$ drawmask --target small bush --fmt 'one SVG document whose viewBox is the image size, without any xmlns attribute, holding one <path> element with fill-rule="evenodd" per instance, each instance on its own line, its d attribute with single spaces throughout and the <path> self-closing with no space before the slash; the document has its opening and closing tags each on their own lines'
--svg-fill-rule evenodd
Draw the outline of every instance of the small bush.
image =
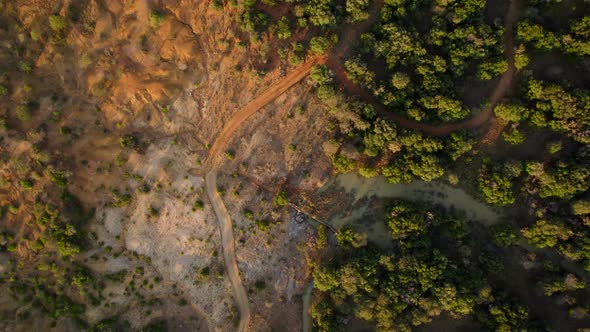
<svg viewBox="0 0 590 332">
<path fill-rule="evenodd" d="M 153 217 L 157 217 L 159 214 L 159 210 L 156 208 L 152 206 L 150 206 L 148 210 L 148 212 L 149 216 Z"/>
<path fill-rule="evenodd" d="M 137 149 L 139 145 L 139 141 L 138 138 L 132 135 L 126 135 L 122 137 L 119 140 L 120 145 L 124 148 Z"/>
<path fill-rule="evenodd" d="M 275 196 L 274 201 L 274 205 L 279 208 L 285 207 L 288 203 L 287 193 L 285 191 L 281 191 Z"/>
<path fill-rule="evenodd" d="M 9 212 L 12 214 L 17 214 L 19 210 L 19 207 L 18 206 L 13 204 L 9 206 Z"/>
<path fill-rule="evenodd" d="M 266 284 L 265 281 L 261 280 L 257 280 L 259 281 L 256 281 L 254 286 L 255 286 L 256 289 L 260 291 L 260 290 L 264 290 L 266 288 Z"/>
<path fill-rule="evenodd" d="M 20 63 L 19 61 L 18 67 L 20 71 L 26 74 L 31 74 L 33 70 L 32 65 L 26 62 L 22 61 Z"/>
<path fill-rule="evenodd" d="M 195 211 L 199 210 L 200 211 L 204 209 L 204 205 L 203 201 L 199 200 L 198 200 L 194 203 L 193 207 L 193 211 Z"/>
<path fill-rule="evenodd" d="M 18 105 L 16 108 L 15 112 L 18 119 L 24 122 L 29 121 L 31 118 L 31 113 L 27 105 Z"/>
<path fill-rule="evenodd" d="M 157 28 L 164 22 L 165 18 L 165 16 L 160 12 L 156 10 L 152 10 L 150 13 L 149 18 L 149 22 L 151 27 L 155 29 L 156 28 Z"/>
<path fill-rule="evenodd" d="M 39 41 L 42 35 L 41 31 L 38 29 L 35 28 L 31 30 L 30 35 L 30 36 L 33 41 Z"/>
<path fill-rule="evenodd" d="M 27 179 L 24 179 L 19 182 L 22 188 L 28 190 L 32 189 L 34 184 L 31 180 Z"/>
<path fill-rule="evenodd" d="M 67 23 L 65 19 L 65 18 L 59 15 L 51 15 L 49 18 L 49 25 L 51 29 L 55 32 L 61 32 L 66 29 Z"/>
</svg>

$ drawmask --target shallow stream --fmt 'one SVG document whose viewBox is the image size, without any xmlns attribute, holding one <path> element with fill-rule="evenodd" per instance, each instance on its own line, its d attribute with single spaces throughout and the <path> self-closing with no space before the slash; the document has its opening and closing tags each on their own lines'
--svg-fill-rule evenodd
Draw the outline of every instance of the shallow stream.
<svg viewBox="0 0 590 332">
<path fill-rule="evenodd" d="M 370 213 L 371 197 L 386 198 L 398 198 L 416 202 L 421 202 L 443 206 L 449 210 L 453 210 L 464 215 L 467 220 L 477 221 L 487 225 L 497 222 L 499 218 L 498 214 L 488 206 L 471 196 L 461 189 L 441 182 L 434 182 L 414 181 L 409 184 L 391 184 L 382 176 L 369 179 L 360 176 L 355 173 L 349 173 L 340 175 L 328 183 L 317 192 L 320 193 L 334 186 L 342 188 L 346 194 L 352 194 L 354 198 L 352 203 L 353 207 L 352 211 L 345 215 L 337 215 L 329 221 L 336 229 L 346 225 L 352 225 L 356 230 L 366 233 L 370 241 L 384 248 L 390 247 L 392 243 L 387 227 L 384 222 L 367 222 L 364 217 Z M 303 332 L 311 332 L 311 318 L 309 314 L 309 307 L 311 303 L 313 286 L 313 281 L 306 287 L 303 297 Z"/>
<path fill-rule="evenodd" d="M 414 181 L 408 184 L 391 184 L 382 176 L 369 179 L 361 177 L 355 173 L 349 173 L 340 175 L 325 186 L 335 185 L 342 188 L 346 193 L 354 196 L 352 211 L 345 215 L 337 215 L 329 222 L 337 228 L 347 225 L 352 225 L 355 229 L 366 233 L 369 240 L 381 246 L 389 246 L 391 242 L 385 223 L 381 222 L 368 222 L 365 217 L 369 212 L 371 201 L 367 199 L 373 197 L 386 198 L 397 198 L 438 205 L 461 214 L 468 220 L 476 221 L 488 225 L 495 223 L 499 218 L 498 214 L 491 208 L 468 194 L 461 189 L 441 182 L 434 182 Z"/>
</svg>

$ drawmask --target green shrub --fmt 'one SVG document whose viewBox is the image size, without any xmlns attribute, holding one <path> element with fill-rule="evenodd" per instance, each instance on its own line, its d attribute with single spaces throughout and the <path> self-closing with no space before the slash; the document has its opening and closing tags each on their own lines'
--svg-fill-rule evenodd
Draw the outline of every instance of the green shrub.
<svg viewBox="0 0 590 332">
<path fill-rule="evenodd" d="M 255 223 L 257 227 L 260 231 L 265 232 L 269 230 L 270 228 L 270 224 L 272 223 L 266 219 L 259 219 L 261 220 L 256 220 Z"/>
<path fill-rule="evenodd" d="M 274 204 L 277 208 L 281 208 L 286 206 L 288 204 L 288 200 L 287 193 L 284 191 L 279 191 L 281 192 L 277 193 L 274 199 Z"/>
<path fill-rule="evenodd" d="M 64 189 L 67 185 L 67 179 L 66 174 L 62 171 L 52 170 L 48 170 L 47 172 L 51 181 L 59 187 Z"/>
<path fill-rule="evenodd" d="M 260 291 L 265 289 L 266 288 L 266 284 L 265 281 L 261 280 L 257 280 L 259 281 L 256 281 L 254 286 L 255 286 L 256 289 Z"/>
<path fill-rule="evenodd" d="M 15 112 L 18 119 L 24 122 L 29 121 L 31 118 L 31 113 L 28 106 L 23 104 L 17 106 Z"/>
<path fill-rule="evenodd" d="M 156 208 L 152 206 L 151 205 L 148 209 L 148 215 L 152 217 L 156 217 L 159 216 L 159 210 Z"/>
<path fill-rule="evenodd" d="M 204 204 L 202 200 L 197 200 L 193 205 L 193 211 L 197 211 L 198 210 L 200 211 L 204 209 Z"/>
<path fill-rule="evenodd" d="M 555 154 L 562 150 L 562 145 L 561 141 L 554 141 L 556 142 L 551 142 L 547 144 L 547 151 L 551 154 Z"/>
<path fill-rule="evenodd" d="M 112 192 L 112 196 L 113 200 L 112 205 L 115 207 L 121 207 L 125 206 L 129 204 L 131 200 L 131 196 L 129 194 L 125 194 L 121 195 L 117 190 L 113 190 Z"/>
<path fill-rule="evenodd" d="M 18 65 L 19 70 L 24 73 L 26 74 L 30 74 L 33 72 L 33 68 L 32 65 L 26 62 L 22 61 L 20 61 Z"/>
<path fill-rule="evenodd" d="M 17 214 L 19 211 L 19 206 L 14 204 L 10 205 L 8 209 L 11 214 Z"/>
<path fill-rule="evenodd" d="M 121 147 L 126 148 L 133 149 L 137 149 L 139 146 L 139 140 L 136 136 L 132 135 L 125 135 L 119 139 L 119 144 L 120 142 Z"/>
<path fill-rule="evenodd" d="M 51 15 L 49 18 L 49 25 L 51 29 L 55 32 L 61 32 L 66 29 L 67 23 L 65 19 L 65 18 L 59 15 Z"/>
<path fill-rule="evenodd" d="M 155 29 L 157 28 L 164 22 L 165 18 L 164 14 L 160 12 L 157 10 L 152 10 L 149 15 L 149 23 L 151 27 Z"/>
<path fill-rule="evenodd" d="M 34 184 L 32 180 L 28 179 L 24 179 L 19 182 L 19 183 L 22 188 L 26 190 L 28 190 L 32 189 Z"/>
<path fill-rule="evenodd" d="M 37 41 L 41 39 L 42 34 L 40 30 L 35 28 L 31 30 L 30 35 L 30 36 L 33 41 Z"/>
</svg>

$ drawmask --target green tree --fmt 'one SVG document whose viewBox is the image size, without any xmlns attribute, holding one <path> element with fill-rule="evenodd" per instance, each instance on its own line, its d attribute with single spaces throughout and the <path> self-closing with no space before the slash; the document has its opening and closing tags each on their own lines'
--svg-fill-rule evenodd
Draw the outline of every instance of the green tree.
<svg viewBox="0 0 590 332">
<path fill-rule="evenodd" d="M 367 244 L 367 238 L 366 234 L 359 232 L 355 231 L 351 226 L 345 226 L 336 233 L 336 238 L 341 246 L 346 247 L 359 248 Z"/>
<path fill-rule="evenodd" d="M 581 20 L 573 22 L 570 29 L 571 33 L 567 35 L 563 36 L 562 40 L 564 48 L 567 53 L 579 56 L 590 56 L 590 16 L 584 16 Z"/>
<path fill-rule="evenodd" d="M 444 168 L 440 166 L 439 158 L 434 155 L 428 154 L 424 154 L 414 158 L 407 158 L 406 161 L 408 168 L 412 173 L 414 175 L 424 181 L 432 181 L 444 175 Z"/>
<path fill-rule="evenodd" d="M 311 0 L 306 3 L 305 7 L 305 11 L 309 16 L 309 20 L 313 25 L 322 27 L 325 26 L 332 26 L 336 25 L 337 21 L 337 15 L 338 11 L 334 8 L 331 0 Z"/>
<path fill-rule="evenodd" d="M 573 231 L 563 223 L 554 221 L 553 223 L 546 220 L 538 220 L 533 226 L 522 229 L 521 231 L 524 237 L 527 238 L 530 243 L 540 248 L 553 247 L 561 241 L 565 241 L 573 236 Z"/>
<path fill-rule="evenodd" d="M 351 159 L 342 154 L 338 153 L 334 155 L 333 155 L 331 159 L 334 166 L 337 172 L 342 173 L 348 173 L 355 169 L 355 164 L 354 160 Z"/>
<path fill-rule="evenodd" d="M 397 132 L 394 125 L 382 119 L 377 119 L 373 128 L 373 129 L 363 137 L 363 142 L 365 147 L 364 152 L 367 155 L 372 157 L 376 156 L 380 153 L 388 149 L 393 142 L 397 135 Z"/>
<path fill-rule="evenodd" d="M 527 118 L 528 113 L 527 108 L 519 104 L 515 103 L 510 103 L 508 104 L 500 104 L 494 108 L 494 113 L 496 113 L 496 116 L 503 120 L 513 122 L 519 122 Z"/>
<path fill-rule="evenodd" d="M 278 38 L 284 40 L 292 38 L 292 34 L 289 19 L 285 16 L 278 20 L 276 33 Z"/>
<path fill-rule="evenodd" d="M 367 10 L 369 6 L 369 0 L 346 0 L 346 10 L 352 22 L 357 22 L 365 20 L 369 17 Z"/>
<path fill-rule="evenodd" d="M 315 36 L 310 39 L 310 49 L 313 54 L 324 54 L 328 48 L 329 48 L 331 43 L 330 43 L 329 39 L 323 36 Z"/>
<path fill-rule="evenodd" d="M 316 240 L 316 246 L 321 249 L 326 248 L 328 244 L 327 230 L 325 225 L 321 224 L 318 228 L 318 236 Z"/>
<path fill-rule="evenodd" d="M 514 145 L 518 145 L 522 143 L 526 140 L 526 138 L 517 128 L 513 127 L 503 132 L 502 135 L 503 139 L 508 143 Z"/>
<path fill-rule="evenodd" d="M 520 21 L 517 26 L 517 40 L 518 40 L 531 45 L 536 49 L 540 51 L 546 52 L 560 47 L 560 40 L 554 33 L 544 30 L 541 25 L 535 24 L 529 21 Z"/>
<path fill-rule="evenodd" d="M 518 239 L 517 235 L 514 230 L 509 224 L 503 223 L 498 223 L 500 224 L 495 224 L 490 227 L 490 234 L 494 243 L 499 246 L 508 246 L 516 244 Z"/>
<path fill-rule="evenodd" d="M 393 87 L 399 90 L 402 90 L 406 88 L 411 82 L 410 78 L 406 73 L 402 72 L 397 72 L 392 75 L 391 79 L 391 83 Z"/>
<path fill-rule="evenodd" d="M 509 178 L 496 173 L 492 173 L 483 171 L 478 178 L 478 187 L 483 196 L 484 199 L 487 203 L 500 206 L 513 204 L 515 201 L 512 182 Z"/>
<path fill-rule="evenodd" d="M 326 65 L 314 65 L 311 70 L 310 74 L 310 78 L 315 82 L 320 85 L 325 85 L 331 83 L 333 79 L 333 75 Z"/>
<path fill-rule="evenodd" d="M 478 77 L 482 80 L 489 80 L 504 73 L 508 68 L 508 64 L 506 60 L 502 58 L 499 58 L 484 62 L 479 65 L 478 72 Z"/>
<path fill-rule="evenodd" d="M 420 99 L 421 104 L 428 109 L 435 110 L 440 118 L 444 121 L 451 121 L 463 119 L 469 114 L 469 110 L 464 107 L 463 106 L 460 101 L 445 96 L 439 95 L 431 97 L 424 97 Z"/>
<path fill-rule="evenodd" d="M 571 206 L 572 208 L 572 213 L 575 215 L 583 215 L 590 214 L 590 200 L 578 200 L 574 202 L 573 202 Z"/>
<path fill-rule="evenodd" d="M 387 217 L 387 223 L 390 230 L 391 237 L 395 240 L 402 240 L 411 237 L 421 236 L 427 233 L 429 224 L 431 223 L 434 217 L 432 214 L 424 213 L 418 210 L 415 206 L 402 202 L 397 202 L 393 207 L 389 209 Z"/>
<path fill-rule="evenodd" d="M 538 180 L 539 186 L 539 196 L 543 198 L 552 197 L 556 197 L 565 199 L 569 199 L 578 193 L 586 191 L 589 187 L 590 172 L 587 168 L 581 167 L 563 165 L 560 167 L 547 171 L 541 170 L 538 174 L 534 175 Z"/>
<path fill-rule="evenodd" d="M 344 65 L 348 76 L 352 82 L 366 86 L 372 86 L 375 79 L 375 74 L 369 70 L 366 64 L 361 61 L 359 57 L 356 57 L 346 61 Z"/>
</svg>

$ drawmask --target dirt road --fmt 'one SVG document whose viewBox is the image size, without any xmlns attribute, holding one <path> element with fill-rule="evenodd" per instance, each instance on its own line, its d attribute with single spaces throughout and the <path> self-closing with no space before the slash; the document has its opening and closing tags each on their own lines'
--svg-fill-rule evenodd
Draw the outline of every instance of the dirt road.
<svg viewBox="0 0 590 332">
<path fill-rule="evenodd" d="M 226 267 L 226 271 L 231 283 L 235 299 L 237 303 L 240 314 L 240 318 L 239 331 L 246 331 L 250 321 L 251 315 L 247 294 L 240 278 L 235 252 L 235 246 L 231 218 L 222 200 L 217 191 L 216 177 L 217 175 L 215 169 L 206 174 L 205 182 L 207 194 L 216 214 L 219 223 L 223 250 L 223 254 Z"/>
<path fill-rule="evenodd" d="M 225 148 L 235 132 L 248 118 L 281 95 L 292 86 L 307 76 L 315 64 L 324 62 L 324 58 L 314 58 L 293 71 L 279 82 L 266 90 L 243 108 L 233 115 L 211 147 L 206 164 L 210 169 L 205 178 L 205 185 L 207 194 L 218 220 L 221 234 L 223 253 L 226 269 L 240 313 L 239 331 L 247 331 L 250 322 L 251 314 L 248 297 L 240 277 L 235 252 L 235 244 L 233 233 L 231 217 L 217 191 L 217 174 L 215 164 L 219 160 L 220 154 Z"/>
<path fill-rule="evenodd" d="M 236 130 L 251 116 L 285 92 L 292 86 L 300 81 L 308 75 L 314 65 L 319 63 L 323 63 L 326 59 L 317 57 L 311 59 L 301 66 L 291 72 L 280 81 L 263 92 L 239 111 L 233 115 L 231 119 L 227 123 L 213 144 L 209 151 L 207 162 L 209 166 L 213 166 L 223 151 Z"/>
</svg>

